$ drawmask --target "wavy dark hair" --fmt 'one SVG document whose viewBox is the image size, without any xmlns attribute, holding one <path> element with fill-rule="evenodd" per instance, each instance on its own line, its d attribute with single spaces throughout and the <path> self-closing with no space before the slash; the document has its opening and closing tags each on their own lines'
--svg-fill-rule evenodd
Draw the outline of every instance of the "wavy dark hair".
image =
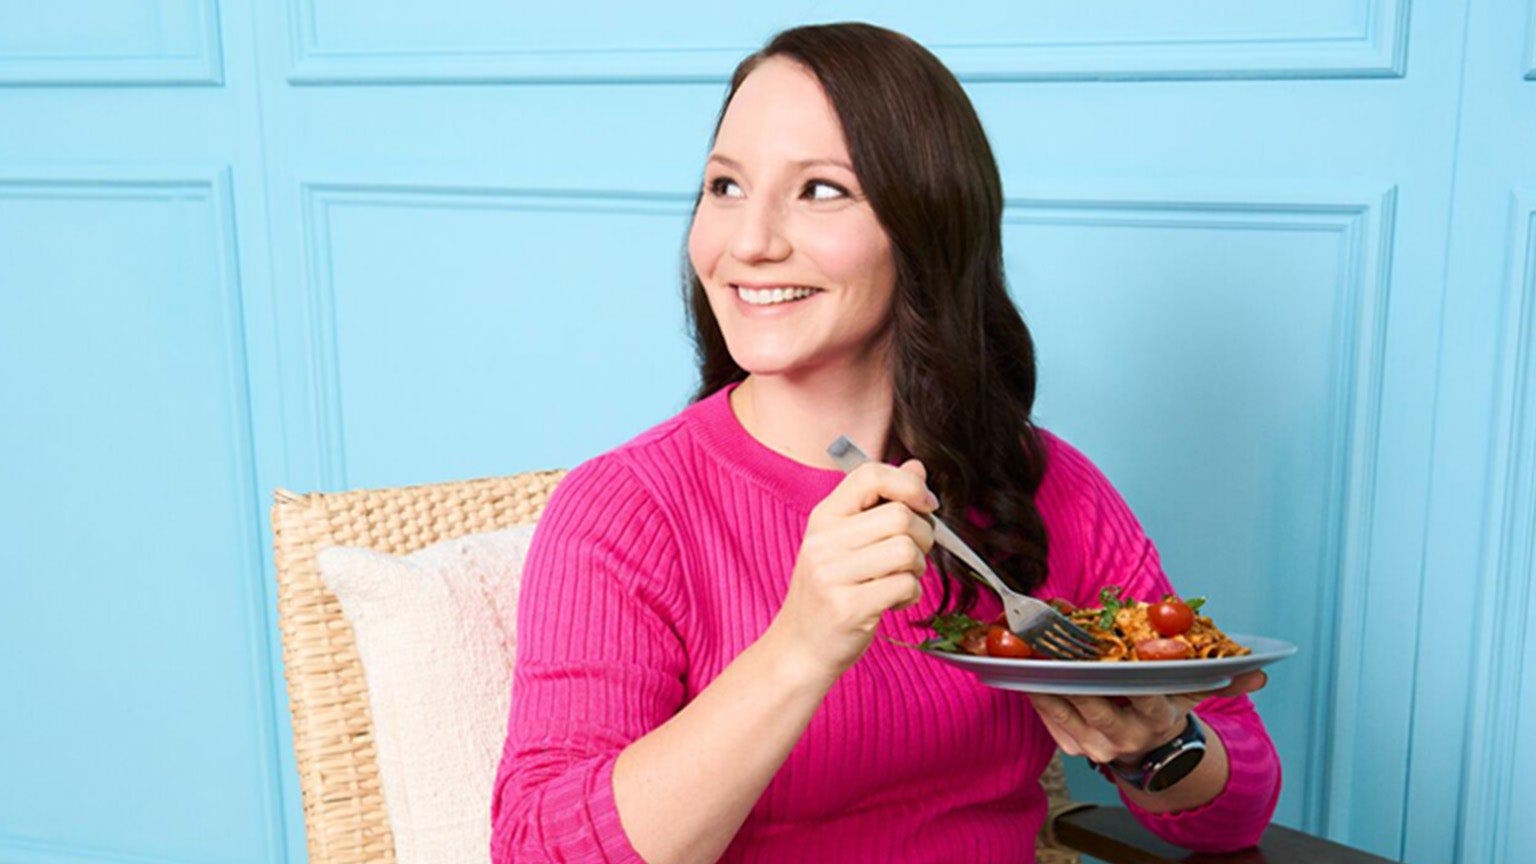
<svg viewBox="0 0 1536 864">
<path fill-rule="evenodd" d="M 785 29 L 736 67 L 715 125 L 713 140 L 733 96 L 750 73 L 768 57 L 789 57 L 815 74 L 839 118 L 857 177 L 892 245 L 896 273 L 893 316 L 894 384 L 893 429 L 886 459 L 920 458 L 947 514 L 979 513 L 978 522 L 952 517 L 947 521 L 1017 590 L 1032 591 L 1047 578 L 1048 534 L 1033 500 L 1045 469 L 1045 452 L 1030 420 L 1037 377 L 1032 337 L 1006 290 L 1001 247 L 1002 189 L 995 159 L 977 114 L 958 81 L 931 52 L 901 33 L 863 23 L 835 23 Z M 685 256 L 687 309 L 700 372 L 695 402 L 748 375 L 731 357 L 701 282 Z M 944 585 L 937 611 L 973 608 L 977 588 L 956 558 L 934 549 Z"/>
</svg>

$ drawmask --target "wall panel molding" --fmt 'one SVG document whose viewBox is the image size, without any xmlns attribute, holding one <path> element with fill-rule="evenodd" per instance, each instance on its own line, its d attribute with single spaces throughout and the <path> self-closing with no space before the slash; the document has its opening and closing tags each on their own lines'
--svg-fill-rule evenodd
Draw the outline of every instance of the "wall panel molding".
<svg viewBox="0 0 1536 864">
<path fill-rule="evenodd" d="M 1512 194 L 1508 273 L 1504 303 L 1506 332 L 1500 335 L 1503 361 L 1496 407 L 1496 440 L 1489 442 L 1493 457 L 1488 490 L 1495 499 L 1489 508 L 1481 589 L 1469 715 L 1471 719 L 1465 762 L 1467 773 L 1460 825 L 1460 861 L 1506 862 L 1513 820 L 1520 818 L 1510 807 L 1517 766 L 1513 759 L 1517 723 L 1523 700 L 1528 709 L 1533 694 L 1521 694 L 1524 660 L 1536 617 L 1531 574 L 1536 571 L 1536 191 L 1524 190 Z"/>
<path fill-rule="evenodd" d="M 950 44 L 924 41 L 964 81 L 1037 81 L 1376 78 L 1405 75 L 1410 0 L 1366 0 L 1361 29 L 1354 33 L 1304 32 L 1255 36 L 1211 36 L 1194 33 L 1148 39 L 977 41 Z M 655 45 L 621 51 L 581 46 L 536 50 L 507 46 L 464 50 L 386 45 L 359 51 L 330 47 L 316 22 L 316 0 L 288 0 L 289 35 L 293 60 L 287 80 L 299 85 L 559 83 L 726 83 L 733 65 L 759 46 L 701 48 Z"/>
<path fill-rule="evenodd" d="M 149 857 L 62 844 L 47 843 L 16 837 L 0 835 L 0 859 L 9 864 L 194 864 L 189 860 Z"/>
<path fill-rule="evenodd" d="M 1347 812 L 1351 746 L 1362 707 L 1358 699 L 1366 674 L 1350 631 L 1341 625 L 1363 610 L 1366 600 L 1374 481 L 1381 418 L 1391 251 L 1397 192 L 1395 185 L 1382 193 L 1300 203 L 1275 196 L 1203 196 L 1190 199 L 1052 196 L 1007 199 L 1004 223 L 1278 231 L 1315 231 L 1339 234 L 1346 253 L 1340 264 L 1338 295 L 1342 316 L 1334 349 L 1338 368 L 1331 397 L 1333 438 L 1327 499 L 1332 510 L 1324 515 L 1321 595 L 1314 598 L 1316 618 L 1324 623 L 1321 643 L 1333 650 L 1309 652 L 1315 686 L 1306 761 L 1300 771 L 1307 828 L 1320 831 L 1334 813 Z"/>
<path fill-rule="evenodd" d="M 125 46 L 115 50 L 24 53 L 0 44 L 0 87 L 17 86 L 221 85 L 224 77 L 219 12 L 216 0 L 183 0 L 186 14 L 191 20 L 192 39 L 182 50 L 144 50 L 148 46 Z M 164 19 L 167 0 L 161 0 L 157 17 Z M 38 9 L 49 8 L 43 3 Z"/>
<path fill-rule="evenodd" d="M 248 681 L 257 710 L 254 760 L 264 787 L 254 791 L 262 802 L 262 861 L 286 861 L 286 832 L 280 786 L 281 771 L 274 712 L 280 704 L 273 689 L 281 679 L 271 662 L 270 634 L 275 633 L 275 622 L 268 620 L 260 510 L 263 498 L 257 485 L 242 289 L 238 262 L 232 172 L 229 166 L 142 165 L 127 167 L 34 168 L 0 165 L 0 201 L 19 198 L 94 199 L 195 202 L 205 207 L 215 248 L 210 250 L 222 319 L 223 370 L 228 396 L 225 412 L 237 500 L 229 503 L 237 515 L 242 561 L 239 572 L 225 577 L 241 580 Z M 77 861 L 170 864 L 170 860 L 117 851 L 80 849 L 28 838 L 0 835 L 0 859 L 31 862 Z"/>
<path fill-rule="evenodd" d="M 305 344 L 309 353 L 310 398 L 316 425 L 298 445 L 313 447 L 325 489 L 348 489 L 344 435 L 344 420 L 338 354 L 334 274 L 331 251 L 332 214 L 340 208 L 375 208 L 477 210 L 516 212 L 573 212 L 603 215 L 676 217 L 690 213 L 695 199 L 693 193 L 479 186 L 420 183 L 313 182 L 301 184 L 302 228 L 306 277 L 303 288 Z"/>
</svg>

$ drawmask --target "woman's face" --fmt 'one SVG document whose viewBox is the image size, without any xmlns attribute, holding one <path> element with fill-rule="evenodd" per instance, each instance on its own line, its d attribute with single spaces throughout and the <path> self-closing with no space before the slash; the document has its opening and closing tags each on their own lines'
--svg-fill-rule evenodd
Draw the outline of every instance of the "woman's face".
<svg viewBox="0 0 1536 864">
<path fill-rule="evenodd" d="M 786 57 L 771 57 L 749 74 L 733 97 L 723 117 L 705 173 L 705 189 L 689 233 L 688 252 L 734 361 L 751 374 L 792 375 L 833 367 L 886 362 L 882 351 L 890 320 L 895 271 L 890 242 L 859 186 L 834 108 L 811 71 Z"/>
</svg>

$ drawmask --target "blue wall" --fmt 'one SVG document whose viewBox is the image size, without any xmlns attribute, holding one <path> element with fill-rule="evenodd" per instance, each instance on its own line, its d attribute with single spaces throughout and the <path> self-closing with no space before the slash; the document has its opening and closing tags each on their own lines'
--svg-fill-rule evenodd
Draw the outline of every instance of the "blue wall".
<svg viewBox="0 0 1536 864">
<path fill-rule="evenodd" d="M 416 483 L 574 464 L 677 411 L 693 383 L 677 283 L 687 211 L 729 68 L 775 29 L 810 20 L 865 19 L 906 31 L 932 47 L 960 75 L 983 117 L 1004 171 L 1008 275 L 1042 352 L 1038 418 L 1098 460 L 1146 523 L 1176 584 L 1210 596 L 1230 630 L 1278 634 L 1304 646 L 1258 698 L 1287 765 L 1279 820 L 1409 861 L 1520 864 L 1535 854 L 1536 759 L 1536 99 L 1536 7 L 1528 0 L 1301 0 L 1288 4 L 949 3 L 943 16 L 915 5 L 784 3 L 731 19 L 713 3 L 621 4 L 567 14 L 486 0 L 417 4 L 71 1 L 0 10 L 0 455 L 0 860 L 8 862 L 302 862 L 305 856 L 274 618 L 266 508 L 273 486 L 305 490 Z M 1105 787 L 1078 771 L 1079 794 L 1101 796 Z"/>
</svg>

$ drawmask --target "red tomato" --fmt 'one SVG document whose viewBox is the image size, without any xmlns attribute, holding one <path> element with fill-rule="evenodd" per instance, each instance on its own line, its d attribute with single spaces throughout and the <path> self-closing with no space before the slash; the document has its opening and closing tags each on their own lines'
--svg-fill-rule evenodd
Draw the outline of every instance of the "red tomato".
<svg viewBox="0 0 1536 864">
<path fill-rule="evenodd" d="M 1195 618 L 1194 613 L 1182 600 L 1172 595 L 1168 595 L 1161 601 L 1148 608 L 1148 618 L 1151 624 L 1162 637 L 1169 637 L 1184 634 L 1192 627 Z"/>
<path fill-rule="evenodd" d="M 1071 602 L 1063 598 L 1054 598 L 1047 602 L 1059 612 L 1065 615 L 1073 612 L 1076 608 Z"/>
<path fill-rule="evenodd" d="M 988 630 L 986 641 L 987 656 L 1023 659 L 1031 657 L 1033 653 L 1028 645 L 1019 637 L 1004 627 L 993 625 Z"/>
<path fill-rule="evenodd" d="M 1135 649 L 1138 658 L 1145 661 L 1190 659 L 1193 655 L 1193 649 L 1189 644 L 1181 640 L 1169 638 L 1147 639 L 1136 644 Z"/>
</svg>

